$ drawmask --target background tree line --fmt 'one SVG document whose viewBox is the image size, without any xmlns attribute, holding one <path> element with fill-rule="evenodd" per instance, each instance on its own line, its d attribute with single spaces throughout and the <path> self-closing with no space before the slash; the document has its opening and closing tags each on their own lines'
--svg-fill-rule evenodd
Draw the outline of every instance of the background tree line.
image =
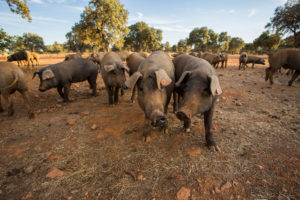
<svg viewBox="0 0 300 200">
<path fill-rule="evenodd" d="M 117 50 L 146 51 L 163 50 L 177 52 L 201 51 L 216 52 L 224 51 L 232 53 L 238 53 L 241 51 L 247 51 L 251 53 L 262 53 L 279 48 L 296 47 L 300 47 L 300 3 L 296 0 L 288 0 L 284 6 L 276 7 L 274 15 L 266 26 L 266 30 L 257 38 L 251 43 L 245 43 L 242 38 L 236 37 L 232 37 L 226 32 L 217 33 L 207 27 L 195 27 L 189 34 L 188 38 L 179 40 L 178 43 L 171 47 L 169 42 L 162 44 L 162 30 L 151 27 L 146 22 L 138 22 L 130 26 L 126 26 L 129 13 L 118 0 L 91 0 L 82 13 L 80 21 L 74 24 L 70 32 L 66 33 L 67 42 L 63 44 L 55 42 L 51 45 L 45 45 L 42 37 L 32 33 L 24 33 L 23 36 L 10 36 L 2 29 L 0 29 L 0 51 L 6 51 L 13 52 L 25 49 L 42 53 L 43 52 L 56 53 L 74 51 L 79 51 L 84 52 Z M 24 0 L 6 0 L 12 11 L 31 21 L 30 12 Z M 286 34 L 288 36 L 283 39 Z"/>
</svg>

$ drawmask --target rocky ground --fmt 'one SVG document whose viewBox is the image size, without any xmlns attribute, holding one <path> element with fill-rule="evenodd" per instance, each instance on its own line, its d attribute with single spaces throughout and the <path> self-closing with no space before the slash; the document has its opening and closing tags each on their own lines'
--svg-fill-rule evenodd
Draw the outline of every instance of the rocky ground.
<svg viewBox="0 0 300 200">
<path fill-rule="evenodd" d="M 153 130 L 150 141 L 146 143 L 142 141 L 143 113 L 137 104 L 130 103 L 130 94 L 128 90 L 122 98 L 120 104 L 110 108 L 107 103 L 107 95 L 105 90 L 98 90 L 98 97 L 91 97 L 87 83 L 73 84 L 70 96 L 75 101 L 63 104 L 55 89 L 42 93 L 38 91 L 39 79 L 31 80 L 32 72 L 26 73 L 36 117 L 32 120 L 28 119 L 21 95 L 13 94 L 14 107 L 16 111 L 14 117 L 7 117 L 6 113 L 0 113 L 0 199 L 151 199 L 180 199 L 300 199 L 300 84 L 297 80 L 291 88 L 286 85 L 290 77 L 279 75 L 272 87 L 264 81 L 264 70 L 266 66 L 258 66 L 241 71 L 237 70 L 238 56 L 230 56 L 228 69 L 218 69 L 223 92 L 217 103 L 213 123 L 215 135 L 222 152 L 216 152 L 205 147 L 203 116 L 194 116 L 191 133 L 184 133 L 180 122 L 173 113 L 170 104 L 168 117 L 170 126 L 169 134 L 165 135 L 159 131 Z M 61 61 L 63 57 L 48 56 L 41 59 L 42 66 Z M 103 84 L 99 75 L 98 87 L 103 89 Z"/>
</svg>

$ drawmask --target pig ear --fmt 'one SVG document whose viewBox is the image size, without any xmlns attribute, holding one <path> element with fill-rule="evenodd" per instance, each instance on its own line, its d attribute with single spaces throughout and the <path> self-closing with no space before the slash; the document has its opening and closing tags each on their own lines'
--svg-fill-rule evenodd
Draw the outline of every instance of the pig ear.
<svg viewBox="0 0 300 200">
<path fill-rule="evenodd" d="M 213 96 L 219 95 L 222 94 L 222 90 L 220 86 L 218 77 L 215 75 L 214 75 L 210 77 L 211 79 L 210 86 L 210 90 Z"/>
<path fill-rule="evenodd" d="M 171 85 L 172 80 L 165 71 L 166 70 L 161 69 L 157 71 L 155 71 L 157 84 L 158 89 L 161 89 L 161 86 L 165 87 L 169 85 L 170 83 Z"/>
<path fill-rule="evenodd" d="M 38 70 L 34 72 L 32 79 L 34 79 L 36 75 L 40 73 L 40 71 Z"/>
<path fill-rule="evenodd" d="M 135 72 L 129 79 L 125 81 L 125 85 L 132 90 L 133 90 L 137 82 L 142 76 L 143 75 L 139 72 Z"/>
<path fill-rule="evenodd" d="M 104 65 L 104 68 L 106 72 L 111 72 L 111 71 L 115 70 L 115 66 L 113 65 Z"/>
<path fill-rule="evenodd" d="M 185 71 L 181 76 L 177 82 L 175 83 L 175 87 L 179 87 L 185 78 L 188 77 L 191 73 L 191 71 Z"/>
<path fill-rule="evenodd" d="M 129 74 L 130 69 L 126 66 L 124 65 L 123 64 L 121 68 L 125 69 Z"/>
<path fill-rule="evenodd" d="M 56 77 L 55 76 L 52 70 L 49 69 L 42 72 L 42 80 L 46 80 L 49 79 Z"/>
</svg>

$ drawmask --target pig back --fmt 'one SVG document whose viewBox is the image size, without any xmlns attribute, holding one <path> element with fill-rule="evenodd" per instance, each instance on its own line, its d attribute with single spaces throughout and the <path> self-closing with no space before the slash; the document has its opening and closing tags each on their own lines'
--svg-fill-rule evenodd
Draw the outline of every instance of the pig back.
<svg viewBox="0 0 300 200">
<path fill-rule="evenodd" d="M 91 61 L 87 59 L 81 58 L 78 58 L 62 62 L 55 65 L 50 66 L 50 67 L 58 81 L 67 82 L 81 82 L 86 80 L 90 77 L 93 76 L 97 76 L 98 72 L 98 68 L 96 64 Z"/>
<path fill-rule="evenodd" d="M 160 69 L 164 69 L 170 78 L 174 81 L 175 81 L 175 71 L 174 66 L 169 56 L 165 53 L 161 51 L 159 51 L 152 53 L 150 56 L 141 63 L 138 69 L 138 71 L 142 73 L 142 74 L 146 74 L 148 70 L 149 71 L 155 71 Z"/>
<path fill-rule="evenodd" d="M 202 74 L 206 76 L 215 74 L 215 70 L 214 69 L 209 62 L 201 58 L 199 58 L 192 56 L 183 54 L 177 57 L 173 60 L 175 69 L 175 80 L 177 81 L 185 71 L 199 71 L 201 75 Z"/>
</svg>

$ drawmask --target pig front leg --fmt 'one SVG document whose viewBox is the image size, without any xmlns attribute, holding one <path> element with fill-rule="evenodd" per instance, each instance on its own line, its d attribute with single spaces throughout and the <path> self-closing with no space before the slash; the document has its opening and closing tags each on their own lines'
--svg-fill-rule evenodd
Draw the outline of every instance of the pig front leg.
<svg viewBox="0 0 300 200">
<path fill-rule="evenodd" d="M 173 113 L 177 113 L 178 109 L 178 102 L 179 96 L 175 90 L 174 88 L 173 95 Z"/>
<path fill-rule="evenodd" d="M 60 86 L 58 86 L 57 89 L 58 92 L 62 99 L 63 97 L 64 99 L 64 94 L 62 90 L 62 87 Z"/>
<path fill-rule="evenodd" d="M 214 101 L 212 106 L 209 111 L 204 112 L 204 121 L 205 131 L 205 135 L 206 143 L 209 148 L 212 147 L 214 147 L 216 151 L 220 151 L 220 150 L 215 141 L 213 137 L 213 133 L 211 132 L 212 124 L 212 120 L 214 108 Z"/>
<path fill-rule="evenodd" d="M 69 94 L 71 85 L 72 84 L 68 83 L 64 85 L 64 102 L 69 102 L 70 101 L 69 98 Z"/>
<path fill-rule="evenodd" d="M 108 95 L 108 97 L 109 105 L 113 105 L 113 87 L 107 86 L 106 88 Z"/>
<path fill-rule="evenodd" d="M 295 79 L 299 76 L 300 72 L 300 70 L 296 70 L 293 75 L 291 80 L 288 82 L 288 86 L 291 86 Z"/>
<path fill-rule="evenodd" d="M 118 98 L 119 92 L 119 87 L 115 87 L 114 94 L 114 103 L 116 106 L 119 102 Z M 121 90 L 122 92 L 122 89 Z"/>
<path fill-rule="evenodd" d="M 151 132 L 151 120 L 150 120 L 145 117 L 145 120 L 143 130 L 143 141 L 147 142 L 147 138 L 148 139 Z"/>
</svg>

